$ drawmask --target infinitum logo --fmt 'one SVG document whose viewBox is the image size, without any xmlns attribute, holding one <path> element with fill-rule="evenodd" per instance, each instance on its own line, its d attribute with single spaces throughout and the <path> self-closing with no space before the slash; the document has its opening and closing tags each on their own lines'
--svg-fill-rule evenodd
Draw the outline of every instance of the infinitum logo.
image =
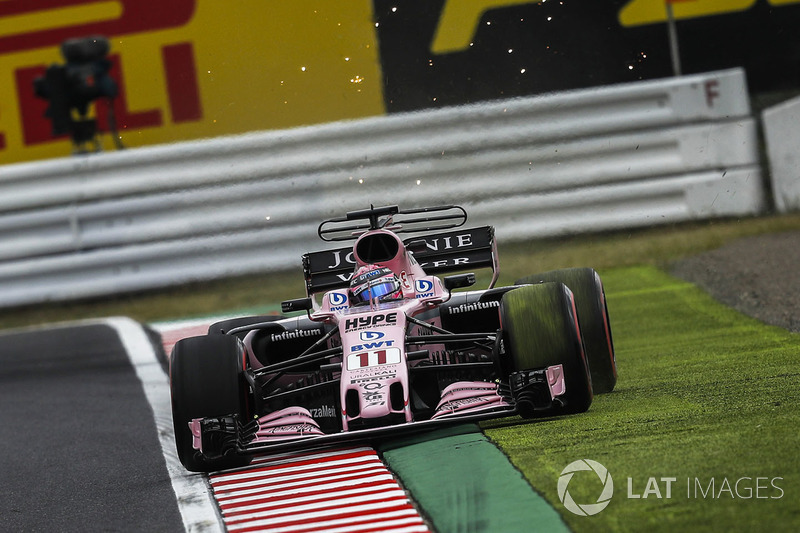
<svg viewBox="0 0 800 533">
<path fill-rule="evenodd" d="M 565 508 L 576 515 L 585 516 L 591 516 L 599 513 L 607 507 L 613 495 L 613 481 L 611 476 L 603 465 L 595 461 L 588 459 L 582 459 L 569 464 L 562 472 L 558 480 L 557 488 L 559 500 L 564 504 Z M 568 487 L 573 478 L 574 474 L 580 471 L 590 471 L 595 473 L 603 484 L 602 490 L 595 503 L 578 504 L 573 499 L 569 492 Z"/>
</svg>

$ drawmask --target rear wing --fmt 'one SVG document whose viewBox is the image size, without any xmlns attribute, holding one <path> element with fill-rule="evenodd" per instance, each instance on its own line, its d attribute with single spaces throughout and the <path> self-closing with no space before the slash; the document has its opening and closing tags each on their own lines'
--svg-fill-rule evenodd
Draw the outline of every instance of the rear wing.
<svg viewBox="0 0 800 533">
<path fill-rule="evenodd" d="M 412 241 L 425 240 L 426 250 L 417 252 L 413 255 L 427 275 L 435 275 L 481 268 L 491 268 L 493 272 L 490 288 L 494 286 L 499 275 L 498 258 L 493 226 L 475 228 L 410 238 L 403 241 L 406 246 Z M 314 294 L 335 289 L 347 288 L 356 265 L 353 256 L 353 246 L 350 247 L 309 253 L 303 256 L 303 264 L 307 295 Z"/>
</svg>

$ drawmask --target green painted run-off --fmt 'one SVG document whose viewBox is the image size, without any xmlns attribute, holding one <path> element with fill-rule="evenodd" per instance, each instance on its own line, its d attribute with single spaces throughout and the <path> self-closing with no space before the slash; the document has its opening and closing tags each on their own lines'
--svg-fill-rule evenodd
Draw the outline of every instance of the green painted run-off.
<svg viewBox="0 0 800 533">
<path fill-rule="evenodd" d="M 508 459 L 474 424 L 464 424 L 402 439 L 396 439 L 376 447 L 388 466 L 411 494 L 420 509 L 439 533 L 464 532 L 532 532 L 536 531 L 559 532 L 569 531 L 557 512 L 535 491 Z"/>
</svg>

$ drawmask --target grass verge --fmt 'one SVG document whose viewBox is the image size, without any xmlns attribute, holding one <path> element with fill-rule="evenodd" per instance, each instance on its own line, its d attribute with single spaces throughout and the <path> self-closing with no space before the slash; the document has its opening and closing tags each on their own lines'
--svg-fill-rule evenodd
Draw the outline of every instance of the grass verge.
<svg viewBox="0 0 800 533">
<path fill-rule="evenodd" d="M 674 279 L 656 268 L 650 266 L 611 269 L 603 272 L 615 338 L 620 376 L 615 392 L 597 397 L 590 410 L 582 415 L 522 424 L 518 420 L 492 421 L 482 424 L 487 436 L 494 440 L 533 485 L 558 510 L 574 531 L 612 530 L 616 531 L 737 530 L 800 531 L 800 510 L 796 504 L 800 490 L 800 461 L 796 460 L 800 442 L 800 413 L 796 407 L 800 398 L 800 336 L 758 322 L 721 305 L 692 285 Z M 563 468 L 575 460 L 586 458 L 601 462 L 613 477 L 616 491 L 608 507 L 597 515 L 582 518 L 565 510 L 557 495 L 557 481 Z M 578 472 L 567 488 L 577 503 L 595 503 L 603 485 L 592 472 Z M 670 484 L 671 499 L 665 496 Z"/>
</svg>

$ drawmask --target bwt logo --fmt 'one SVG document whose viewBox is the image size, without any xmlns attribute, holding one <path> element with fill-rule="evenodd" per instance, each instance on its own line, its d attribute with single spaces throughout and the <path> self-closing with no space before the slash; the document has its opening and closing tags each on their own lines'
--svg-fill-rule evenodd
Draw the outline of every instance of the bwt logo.
<svg viewBox="0 0 800 533">
<path fill-rule="evenodd" d="M 433 282 L 426 280 L 422 279 L 415 281 L 416 291 L 417 291 L 416 298 L 424 298 L 429 297 L 433 295 Z"/>
<path fill-rule="evenodd" d="M 576 515 L 585 516 L 590 516 L 598 514 L 608 506 L 613 495 L 614 487 L 612 478 L 605 467 L 601 464 L 595 461 L 588 459 L 582 459 L 571 463 L 562 471 L 558 480 L 557 489 L 559 500 L 564 504 L 565 508 Z M 568 491 L 568 487 L 573 478 L 574 474 L 582 471 L 589 471 L 594 472 L 603 484 L 602 490 L 595 503 L 579 504 L 575 502 Z"/>
<path fill-rule="evenodd" d="M 340 306 L 346 304 L 348 299 L 346 295 L 339 293 L 330 293 L 329 299 L 331 306 Z"/>
<path fill-rule="evenodd" d="M 365 331 L 361 332 L 359 336 L 361 341 L 373 341 L 378 340 L 384 337 L 385 335 L 384 333 L 375 331 Z"/>
<path fill-rule="evenodd" d="M 416 283 L 416 287 L 418 292 L 427 292 L 433 289 L 433 284 L 431 281 L 427 280 L 417 280 Z"/>
</svg>

